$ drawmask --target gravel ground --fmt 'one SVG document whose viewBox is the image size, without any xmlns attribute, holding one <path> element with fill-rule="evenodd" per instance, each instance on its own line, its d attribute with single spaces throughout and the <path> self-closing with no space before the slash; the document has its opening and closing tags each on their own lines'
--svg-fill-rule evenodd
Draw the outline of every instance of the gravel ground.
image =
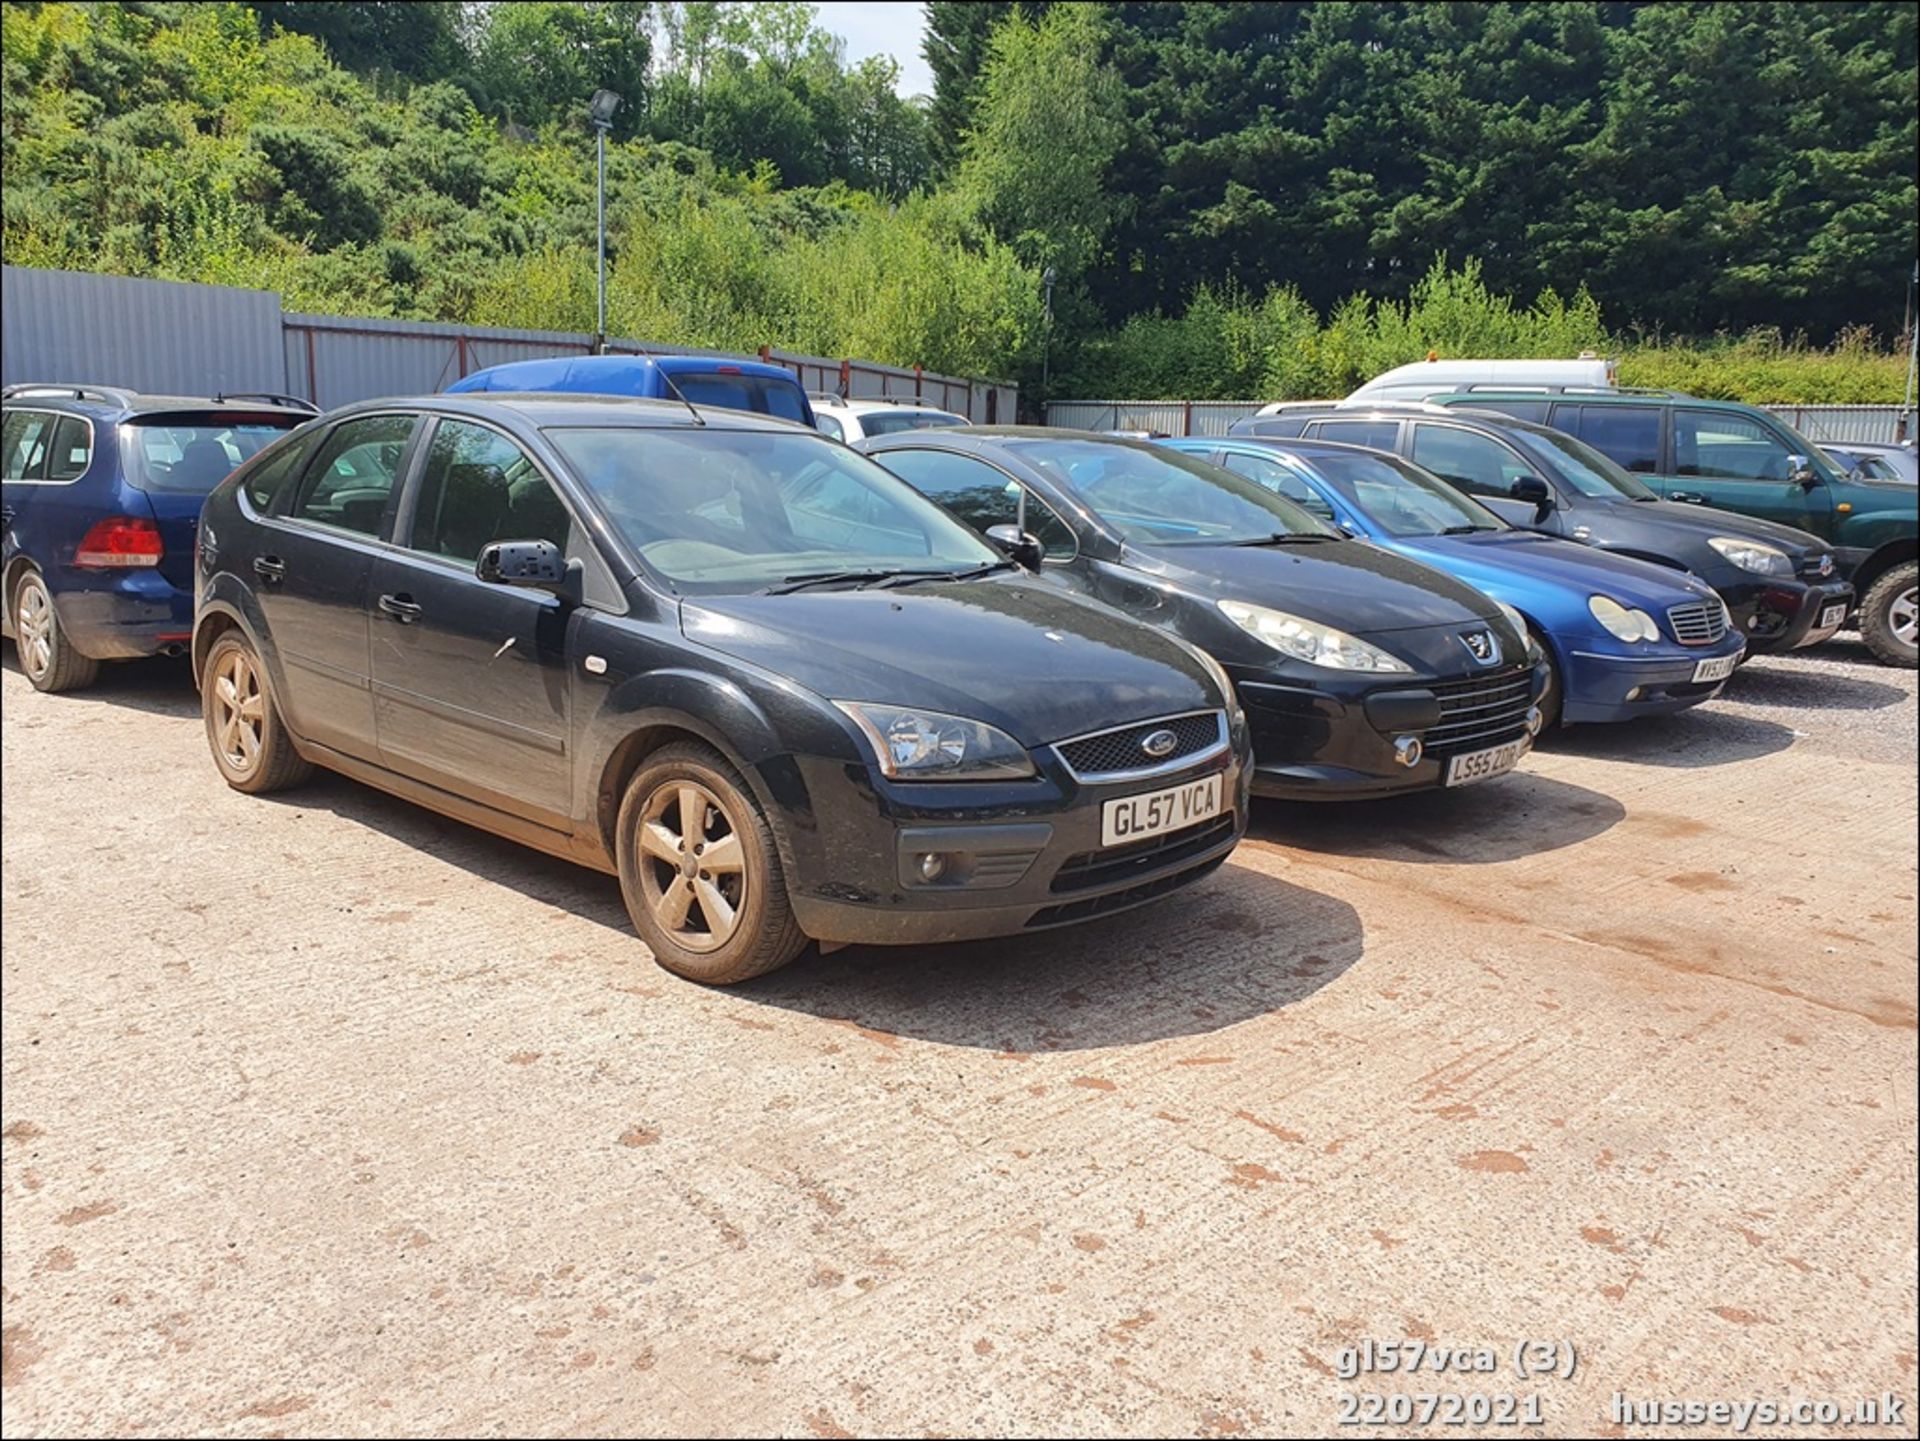
<svg viewBox="0 0 1920 1441">
<path fill-rule="evenodd" d="M 175 664 L 122 667 L 80 696 L 34 695 L 7 655 L 4 688 L 4 1422 L 6 1434 L 1326 1434 L 1348 1394 L 1512 1394 L 1542 1409 L 1541 1435 L 1618 1435 L 1612 1400 L 1900 1397 L 1915 1416 L 1916 682 L 1845 643 L 1744 668 L 1721 701 L 1674 720 L 1568 732 L 1497 784 L 1363 807 L 1261 807 L 1249 840 L 1210 881 L 1161 906 L 1063 934 L 901 953 L 852 948 L 724 993 L 660 973 L 628 929 L 615 884 L 334 778 L 268 801 L 217 784 L 185 675 Z M 1494 1350 L 1503 1373 L 1338 1376 L 1343 1348 L 1401 1339 Z M 1571 1341 L 1571 1378 L 1516 1378 L 1513 1344 Z"/>
</svg>

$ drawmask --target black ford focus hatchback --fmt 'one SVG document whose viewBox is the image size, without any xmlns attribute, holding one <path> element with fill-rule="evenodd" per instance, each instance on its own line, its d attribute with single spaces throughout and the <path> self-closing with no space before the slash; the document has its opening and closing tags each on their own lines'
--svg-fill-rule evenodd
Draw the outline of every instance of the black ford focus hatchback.
<svg viewBox="0 0 1920 1441">
<path fill-rule="evenodd" d="M 193 653 L 213 759 L 229 785 L 252 793 L 290 786 L 319 764 L 530 845 L 618 875 L 635 925 L 664 966 L 710 984 L 738 981 L 785 964 L 809 942 L 903 943 L 1012 934 L 1101 916 L 1170 892 L 1223 862 L 1245 827 L 1248 739 L 1226 678 L 1205 655 L 1173 638 L 1035 580 L 875 464 L 809 430 L 751 416 L 658 402 L 547 395 L 438 396 L 353 406 L 305 425 L 216 488 L 201 517 Z"/>
<path fill-rule="evenodd" d="M 1100 600 L 1202 647 L 1227 669 L 1251 720 L 1255 794 L 1298 799 L 1363 798 L 1489 779 L 1510 770 L 1526 754 L 1541 723 L 1536 701 L 1545 672 L 1517 612 L 1437 570 L 1351 538 L 1249 479 L 1159 445 L 1074 431 L 1010 427 L 918 432 L 863 442 L 862 450 L 1066 589 Z"/>
</svg>

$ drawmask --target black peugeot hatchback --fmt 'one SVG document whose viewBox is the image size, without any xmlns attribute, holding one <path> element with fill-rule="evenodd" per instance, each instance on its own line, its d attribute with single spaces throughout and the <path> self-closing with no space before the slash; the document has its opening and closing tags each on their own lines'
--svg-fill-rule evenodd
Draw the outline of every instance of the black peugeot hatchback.
<svg viewBox="0 0 1920 1441">
<path fill-rule="evenodd" d="M 269 448 L 212 492 L 200 524 L 193 654 L 213 758 L 228 784 L 251 793 L 294 785 L 317 763 L 548 852 L 617 874 L 636 928 L 668 969 L 711 984 L 739 981 L 787 963 L 808 941 L 894 943 L 988 937 L 1085 920 L 1166 894 L 1221 864 L 1245 827 L 1248 738 L 1229 684 L 1209 658 L 1163 633 L 1037 582 L 872 462 L 808 429 L 744 414 L 585 396 L 488 394 L 367 403 L 331 413 Z"/>
<path fill-rule="evenodd" d="M 1784 651 L 1819 643 L 1834 634 L 1852 607 L 1853 587 L 1839 576 L 1830 546 L 1808 532 L 1743 515 L 1665 501 L 1638 478 L 1592 447 L 1556 429 L 1493 412 L 1412 405 L 1316 409 L 1299 407 L 1234 423 L 1232 434 L 1328 439 L 1396 452 L 1440 476 L 1513 524 L 1691 572 L 1718 591 L 1750 654 Z"/>
<path fill-rule="evenodd" d="M 1541 721 L 1535 702 L 1546 672 L 1517 613 L 1433 568 L 1343 535 L 1289 500 L 1227 470 L 1151 443 L 1069 430 L 1009 427 L 906 433 L 861 443 L 881 463 L 1067 589 L 1093 597 L 1203 647 L 1228 669 L 1251 720 L 1255 794 L 1310 800 L 1368 797 L 1488 779 L 1512 768 L 1527 751 Z"/>
</svg>

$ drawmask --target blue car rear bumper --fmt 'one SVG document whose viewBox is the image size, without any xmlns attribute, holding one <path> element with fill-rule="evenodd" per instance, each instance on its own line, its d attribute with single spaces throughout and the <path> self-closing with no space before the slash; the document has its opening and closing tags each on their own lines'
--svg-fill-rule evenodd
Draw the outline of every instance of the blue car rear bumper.
<svg viewBox="0 0 1920 1441">
<path fill-rule="evenodd" d="M 85 588 L 72 588 L 71 581 L 53 590 L 54 608 L 64 635 L 82 655 L 101 660 L 130 659 L 153 655 L 190 639 L 193 622 L 193 597 L 191 591 L 178 588 L 156 569 L 142 568 L 115 573 L 86 573 Z"/>
<path fill-rule="evenodd" d="M 1603 723 L 1677 712 L 1711 699 L 1725 685 L 1725 678 L 1697 683 L 1694 678 L 1701 661 L 1738 656 L 1743 646 L 1740 636 L 1730 632 L 1724 641 L 1710 647 L 1691 648 L 1686 654 L 1645 657 L 1612 656 L 1574 650 L 1563 669 L 1562 719 L 1569 723 Z"/>
</svg>

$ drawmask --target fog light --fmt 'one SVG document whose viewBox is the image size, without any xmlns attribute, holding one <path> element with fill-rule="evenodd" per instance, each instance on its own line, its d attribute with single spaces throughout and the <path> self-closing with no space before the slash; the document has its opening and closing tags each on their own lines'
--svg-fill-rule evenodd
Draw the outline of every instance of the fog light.
<svg viewBox="0 0 1920 1441">
<path fill-rule="evenodd" d="M 1625 698 L 1627 702 L 1634 702 L 1639 700 L 1643 694 L 1642 688 L 1636 686 L 1630 689 L 1626 694 Z"/>
<path fill-rule="evenodd" d="M 1526 726 L 1529 736 L 1538 737 L 1544 722 L 1544 715 L 1538 707 L 1534 706 L 1529 709 L 1526 718 Z"/>
<path fill-rule="evenodd" d="M 1423 744 L 1420 738 L 1413 736 L 1402 736 L 1394 742 L 1395 759 L 1404 767 L 1411 768 L 1419 763 L 1423 755 Z"/>
<path fill-rule="evenodd" d="M 937 881 L 946 869 L 947 861 L 945 854 L 935 853 L 922 853 L 917 858 L 917 865 L 921 877 L 928 882 Z"/>
</svg>

